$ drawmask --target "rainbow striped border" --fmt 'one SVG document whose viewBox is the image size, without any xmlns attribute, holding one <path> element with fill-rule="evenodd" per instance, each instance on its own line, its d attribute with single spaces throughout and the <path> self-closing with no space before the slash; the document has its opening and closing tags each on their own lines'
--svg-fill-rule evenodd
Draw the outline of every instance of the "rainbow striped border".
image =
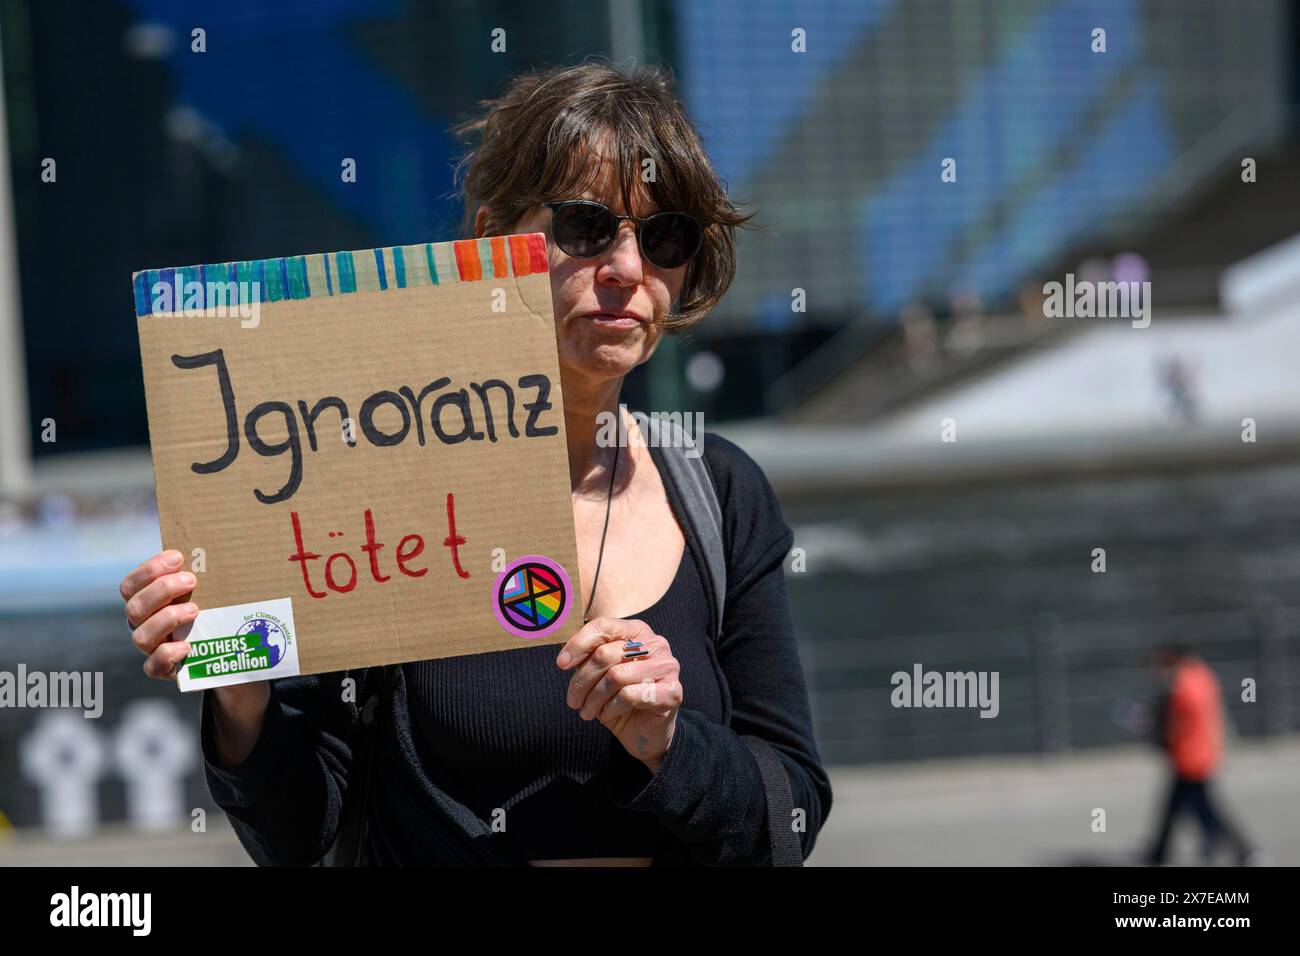
<svg viewBox="0 0 1300 956">
<path fill-rule="evenodd" d="M 260 283 L 261 302 L 305 299 L 317 296 L 443 284 L 548 272 L 548 260 L 544 234 L 536 233 L 260 260 L 244 261 L 139 271 L 133 275 L 136 315 L 142 317 L 152 315 L 152 288 L 160 281 L 183 292 L 189 282 L 199 282 L 206 297 L 208 282 Z"/>
</svg>

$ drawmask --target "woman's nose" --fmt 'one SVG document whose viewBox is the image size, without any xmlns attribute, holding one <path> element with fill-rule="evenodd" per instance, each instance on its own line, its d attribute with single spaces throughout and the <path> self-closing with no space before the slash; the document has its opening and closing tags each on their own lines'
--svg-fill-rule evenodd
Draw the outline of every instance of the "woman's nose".
<svg viewBox="0 0 1300 956">
<path fill-rule="evenodd" d="M 642 281 L 642 265 L 640 251 L 635 231 L 635 224 L 629 221 L 622 221 L 614 241 L 604 255 L 600 272 L 605 279 L 616 282 L 621 285 L 633 285 Z"/>
</svg>

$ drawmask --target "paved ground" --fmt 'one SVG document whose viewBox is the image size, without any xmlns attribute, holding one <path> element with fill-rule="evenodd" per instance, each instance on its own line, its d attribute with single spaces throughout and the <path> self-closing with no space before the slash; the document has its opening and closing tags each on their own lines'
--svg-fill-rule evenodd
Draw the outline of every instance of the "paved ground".
<svg viewBox="0 0 1300 956">
<path fill-rule="evenodd" d="M 0 866 L 216 866 L 253 865 L 222 815 L 210 815 L 207 833 L 197 834 L 184 830 L 150 834 L 133 830 L 124 825 L 102 828 L 93 839 L 55 840 L 29 830 L 8 831 L 9 836 L 0 840 Z"/>
<path fill-rule="evenodd" d="M 1163 782 L 1160 766 L 1148 749 L 1121 749 L 1054 758 L 989 759 L 831 770 L 835 803 L 810 864 L 821 865 L 1120 865 L 1130 862 L 1133 852 L 1152 827 Z M 21 831 L 0 839 L 0 865 L 236 865 L 250 862 L 222 817 L 214 816 L 205 835 L 183 831 L 145 836 L 124 827 L 106 829 L 90 841 L 62 842 Z M 1221 793 L 1241 824 L 1275 864 L 1300 865 L 1300 737 L 1263 745 L 1237 745 L 1221 782 Z M 1192 830 L 1186 827 L 1175 847 L 1184 861 L 1193 861 Z M 1092 833 L 1093 809 L 1106 810 L 1106 833 Z"/>
<path fill-rule="evenodd" d="M 820 865 L 1124 865 L 1152 829 L 1165 784 L 1161 767 L 1149 748 L 1098 751 L 1058 758 L 988 759 L 833 771 L 834 805 L 811 862 Z M 1275 864 L 1300 865 L 1300 738 L 1261 745 L 1237 745 L 1219 782 L 1221 796 L 1241 827 Z M 1195 830 L 1186 823 L 1175 842 L 1176 861 L 1195 862 Z M 1106 833 L 1094 833 L 1091 827 L 1094 808 L 1106 810 Z"/>
</svg>

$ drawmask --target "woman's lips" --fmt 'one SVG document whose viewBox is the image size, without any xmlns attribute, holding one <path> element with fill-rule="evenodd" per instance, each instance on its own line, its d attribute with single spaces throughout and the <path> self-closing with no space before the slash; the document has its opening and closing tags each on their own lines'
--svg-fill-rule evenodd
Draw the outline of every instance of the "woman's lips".
<svg viewBox="0 0 1300 956">
<path fill-rule="evenodd" d="M 640 319 L 634 315 L 626 313 L 610 312 L 587 313 L 584 317 L 598 327 L 614 330 L 621 330 L 632 329 L 641 324 Z"/>
</svg>

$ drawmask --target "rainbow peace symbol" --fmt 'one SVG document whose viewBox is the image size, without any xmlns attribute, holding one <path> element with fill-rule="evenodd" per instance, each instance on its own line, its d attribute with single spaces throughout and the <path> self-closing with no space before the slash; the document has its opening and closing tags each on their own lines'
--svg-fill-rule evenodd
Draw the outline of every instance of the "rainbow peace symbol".
<svg viewBox="0 0 1300 956">
<path fill-rule="evenodd" d="M 557 563 L 543 556 L 529 555 L 518 558 L 503 570 L 496 580 L 494 588 L 494 611 L 499 622 L 506 631 L 518 637 L 527 638 L 542 637 L 554 630 L 567 616 L 572 585 L 563 568 Z"/>
</svg>

